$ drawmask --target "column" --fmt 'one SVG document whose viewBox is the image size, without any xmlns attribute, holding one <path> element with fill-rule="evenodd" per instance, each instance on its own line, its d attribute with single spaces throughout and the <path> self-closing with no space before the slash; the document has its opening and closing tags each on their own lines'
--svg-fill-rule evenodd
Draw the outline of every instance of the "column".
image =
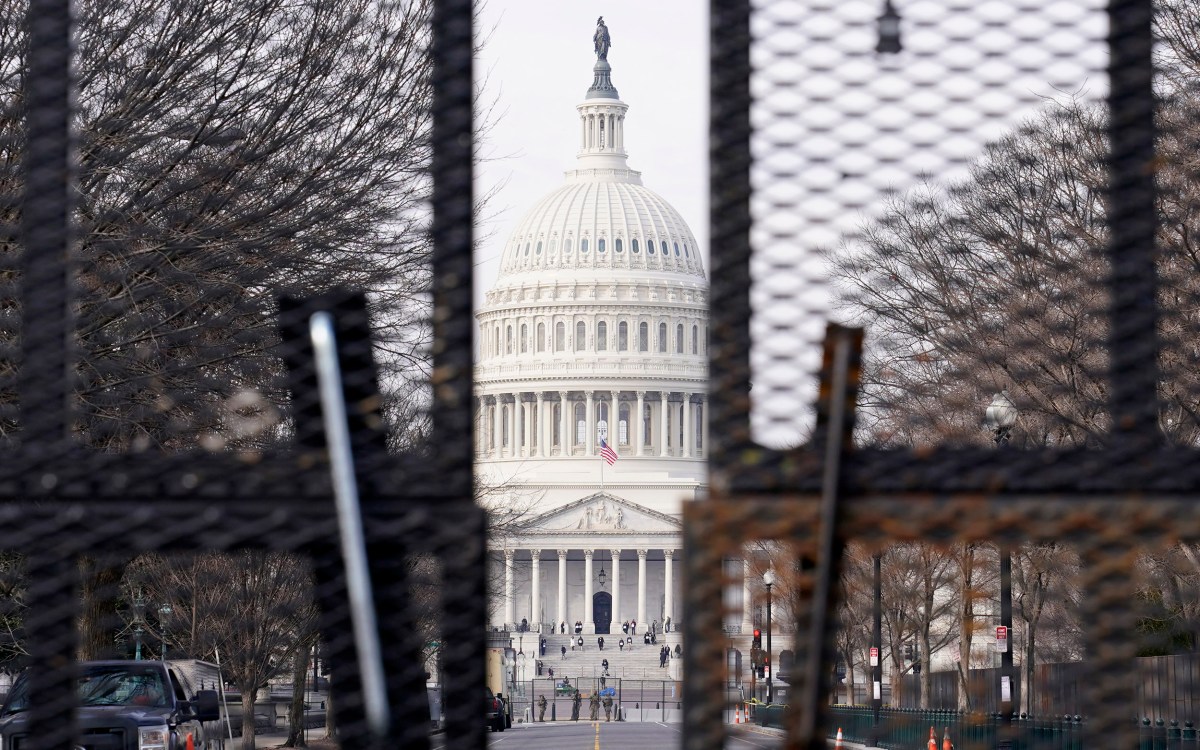
<svg viewBox="0 0 1200 750">
<path fill-rule="evenodd" d="M 647 627 L 646 612 L 646 568 L 648 549 L 637 549 L 638 559 L 638 584 L 637 619 L 638 625 L 643 631 Z"/>
<path fill-rule="evenodd" d="M 505 409 L 509 413 L 507 429 L 508 435 L 509 455 L 513 457 L 518 456 L 517 439 L 517 407 L 516 394 L 512 394 L 513 401 L 510 407 L 507 403 Z"/>
<path fill-rule="evenodd" d="M 693 415 L 694 408 L 691 402 L 691 393 L 683 393 L 683 434 L 682 457 L 691 457 L 693 448 L 695 441 L 692 431 Z"/>
<path fill-rule="evenodd" d="M 659 435 L 660 447 L 659 455 L 663 457 L 668 456 L 669 416 L 669 393 L 664 391 L 660 393 L 661 397 L 660 420 L 660 431 Z"/>
<path fill-rule="evenodd" d="M 673 614 L 673 556 L 674 550 L 670 549 L 664 549 L 664 560 L 664 625 L 667 618 L 671 618 L 672 624 L 676 624 Z"/>
<path fill-rule="evenodd" d="M 747 634 L 751 632 L 753 627 L 753 613 L 752 608 L 753 602 L 751 582 L 752 576 L 750 561 L 748 555 L 743 560 L 743 617 L 742 630 L 743 634 Z"/>
<path fill-rule="evenodd" d="M 635 426 L 635 434 L 636 446 L 635 455 L 641 456 L 644 455 L 645 440 L 644 403 L 646 391 L 637 391 L 637 412 L 634 418 Z"/>
<path fill-rule="evenodd" d="M 620 437 L 619 391 L 611 391 L 611 405 L 609 411 L 609 426 L 608 442 L 616 451 L 620 445 Z"/>
<path fill-rule="evenodd" d="M 560 456 L 566 456 L 570 455 L 570 447 L 572 443 L 569 430 L 570 419 L 569 410 L 568 392 L 564 391 L 559 391 L 561 408 L 560 419 Z"/>
<path fill-rule="evenodd" d="M 557 624 L 564 623 L 567 621 L 566 610 L 566 576 L 567 558 L 568 550 L 562 549 L 557 550 L 558 556 L 558 586 L 557 611 Z"/>
<path fill-rule="evenodd" d="M 505 564 L 504 620 L 506 627 L 510 626 L 514 621 L 514 594 L 513 589 L 514 585 L 513 574 L 515 550 L 504 550 Z"/>
<path fill-rule="evenodd" d="M 523 404 L 520 392 L 514 393 L 513 411 L 514 413 L 513 420 L 513 427 L 512 454 L 515 458 L 522 455 L 522 446 L 524 435 L 524 428 L 525 424 Z"/>
<path fill-rule="evenodd" d="M 540 457 L 547 457 L 548 453 L 546 436 L 547 434 L 547 422 L 545 412 L 545 394 L 539 391 L 535 394 L 536 400 L 537 430 L 536 443 L 537 441 L 537 452 Z"/>
<path fill-rule="evenodd" d="M 532 612 L 529 618 L 530 623 L 534 626 L 535 631 L 540 632 L 539 626 L 542 621 L 541 613 L 540 590 L 540 560 L 541 550 L 535 548 L 531 553 L 532 557 L 531 594 L 531 608 Z"/>
<path fill-rule="evenodd" d="M 492 397 L 493 403 L 492 414 L 493 412 L 493 453 L 494 457 L 498 458 L 502 457 L 503 451 L 502 447 L 503 443 L 503 435 L 502 430 L 503 420 L 502 416 L 500 395 Z"/>
<path fill-rule="evenodd" d="M 701 450 L 700 455 L 704 456 L 708 456 L 709 442 L 709 421 L 710 423 L 709 412 L 708 397 L 705 393 L 701 399 L 702 418 L 701 425 Z"/>
<path fill-rule="evenodd" d="M 584 632 L 589 634 L 594 633 L 593 612 L 593 589 L 592 585 L 593 571 L 593 558 L 594 550 L 590 549 L 584 549 L 585 563 L 585 578 L 584 603 L 585 607 L 584 622 Z"/>
<path fill-rule="evenodd" d="M 586 449 L 586 455 L 591 456 L 596 454 L 595 440 L 596 436 L 596 426 L 597 422 L 594 396 L 594 392 L 590 391 L 586 391 L 585 432 L 586 439 L 584 444 Z"/>
<path fill-rule="evenodd" d="M 620 557 L 622 550 L 618 549 L 611 549 L 612 575 L 612 602 L 613 624 L 618 627 L 623 620 L 620 614 L 619 604 L 620 600 Z"/>
</svg>

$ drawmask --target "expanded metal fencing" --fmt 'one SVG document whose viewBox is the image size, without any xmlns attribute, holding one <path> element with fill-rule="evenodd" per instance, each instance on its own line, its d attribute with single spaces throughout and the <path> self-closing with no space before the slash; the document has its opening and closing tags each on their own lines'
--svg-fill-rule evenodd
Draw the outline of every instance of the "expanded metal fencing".
<svg viewBox="0 0 1200 750">
<path fill-rule="evenodd" d="M 687 657 L 682 697 L 639 687 L 636 711 L 679 711 L 687 750 L 722 747 L 729 707 L 726 620 L 731 559 L 753 560 L 780 575 L 774 594 L 796 627 L 785 746 L 820 748 L 835 728 L 829 702 L 839 660 L 888 660 L 896 674 L 912 669 L 901 648 L 950 630 L 969 670 L 973 643 L 1010 619 L 1029 646 L 1005 672 L 1056 660 L 1078 661 L 1084 719 L 1069 730 L 1084 748 L 1133 748 L 1141 742 L 1131 658 L 1194 650 L 1200 607 L 1200 517 L 1194 512 L 1200 426 L 1196 143 L 1199 10 L 1190 2 L 965 0 L 711 2 L 711 295 L 709 496 L 684 508 Z M 324 667 L 332 684 L 331 716 L 342 747 L 428 747 L 427 673 L 442 676 L 447 747 L 484 747 L 485 516 L 472 500 L 473 6 L 466 0 L 324 3 L 123 3 L 34 0 L 4 5 L 0 286 L 0 658 L 6 668 L 31 667 L 30 707 L 21 747 L 68 750 L 77 744 L 77 658 L 182 656 L 221 662 L 226 682 L 249 691 L 282 663 Z M 991 734 L 961 737 L 957 747 L 1056 746 L 1021 733 L 1014 698 L 1000 683 L 1001 719 Z"/>
</svg>

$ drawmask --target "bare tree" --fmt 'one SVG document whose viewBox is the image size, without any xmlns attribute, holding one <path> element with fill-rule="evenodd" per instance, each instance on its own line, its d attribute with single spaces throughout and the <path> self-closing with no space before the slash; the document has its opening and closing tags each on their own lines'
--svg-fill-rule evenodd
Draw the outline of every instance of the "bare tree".
<svg viewBox="0 0 1200 750">
<path fill-rule="evenodd" d="M 257 691 L 278 675 L 292 668 L 297 648 L 311 644 L 317 621 L 310 570 L 297 558 L 288 554 L 253 550 L 226 554 L 202 554 L 184 561 L 155 556 L 143 556 L 128 568 L 129 588 L 140 588 L 148 600 L 164 605 L 154 634 L 181 656 L 205 659 L 219 649 L 225 677 L 237 686 L 242 696 L 242 744 L 245 750 L 254 749 L 254 713 Z"/>
</svg>

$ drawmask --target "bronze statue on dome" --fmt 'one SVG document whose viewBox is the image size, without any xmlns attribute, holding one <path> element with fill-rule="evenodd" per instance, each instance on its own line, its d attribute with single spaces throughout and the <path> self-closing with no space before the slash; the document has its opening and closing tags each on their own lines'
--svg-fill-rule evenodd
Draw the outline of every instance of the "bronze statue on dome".
<svg viewBox="0 0 1200 750">
<path fill-rule="evenodd" d="M 598 60 L 606 60 L 608 51 L 611 45 L 611 38 L 607 27 L 602 16 L 600 16 L 597 22 L 597 26 L 593 37 L 594 47 Z"/>
</svg>

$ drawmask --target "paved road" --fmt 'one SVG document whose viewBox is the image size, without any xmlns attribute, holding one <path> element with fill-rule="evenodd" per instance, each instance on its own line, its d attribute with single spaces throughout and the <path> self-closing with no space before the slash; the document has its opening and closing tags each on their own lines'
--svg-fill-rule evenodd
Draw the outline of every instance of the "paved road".
<svg viewBox="0 0 1200 750">
<path fill-rule="evenodd" d="M 644 722 L 598 723 L 580 721 L 569 723 L 518 725 L 503 733 L 489 733 L 487 747 L 499 750 L 670 750 L 681 745 L 681 725 Z M 740 733 L 726 743 L 726 750 L 768 750 L 781 747 L 781 739 L 772 736 Z"/>
</svg>

